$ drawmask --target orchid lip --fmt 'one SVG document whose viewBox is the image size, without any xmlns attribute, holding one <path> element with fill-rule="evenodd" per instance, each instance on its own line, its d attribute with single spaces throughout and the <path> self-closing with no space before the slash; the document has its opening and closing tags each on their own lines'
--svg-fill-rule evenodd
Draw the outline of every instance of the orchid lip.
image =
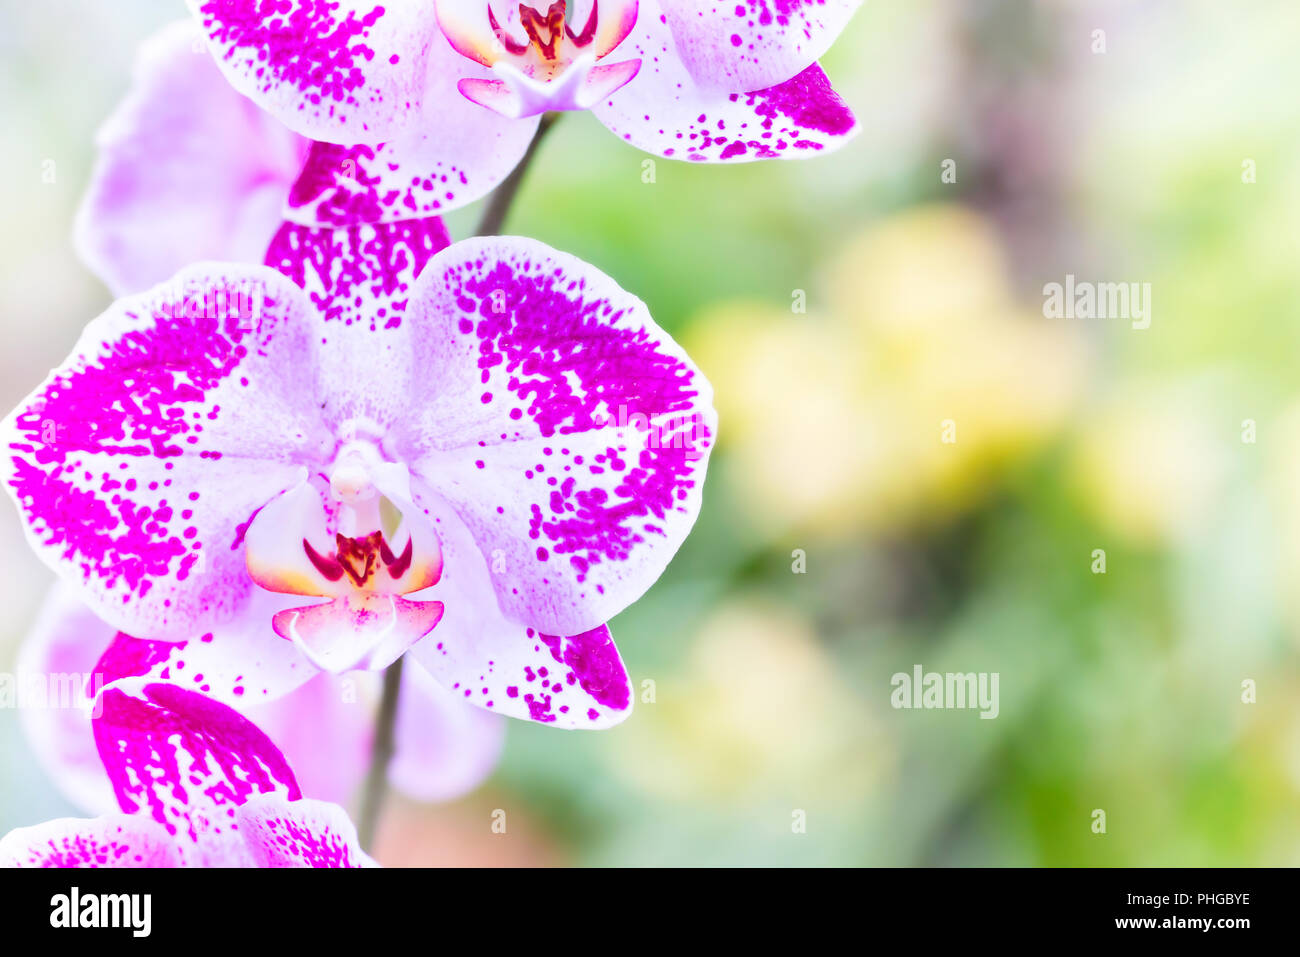
<svg viewBox="0 0 1300 957">
<path fill-rule="evenodd" d="M 458 82 L 458 89 L 467 99 L 507 117 L 521 118 L 553 111 L 585 111 L 633 80 L 641 67 L 641 60 L 636 59 L 610 64 L 597 64 L 594 55 L 585 54 L 566 67 L 554 79 L 540 80 L 521 71 L 505 60 L 492 67 L 498 79 L 465 78 Z"/>
<path fill-rule="evenodd" d="M 310 662 L 323 671 L 334 673 L 342 673 L 363 666 L 366 660 L 396 628 L 399 620 L 395 601 L 388 597 L 391 615 L 387 623 L 369 634 L 366 641 L 353 644 L 347 657 L 341 658 L 316 651 L 312 641 L 307 640 L 299 631 L 299 622 L 303 620 L 305 611 L 296 609 L 287 613 L 288 622 L 287 626 L 288 638 Z"/>
<path fill-rule="evenodd" d="M 635 24 L 638 8 L 637 0 L 606 0 L 603 8 L 599 0 L 593 0 L 585 17 L 571 8 L 568 0 L 555 0 L 551 3 L 519 2 L 516 15 L 511 17 L 509 6 L 485 0 L 482 19 L 460 17 L 446 4 L 439 4 L 440 23 L 453 48 L 466 57 L 491 68 L 506 64 L 537 82 L 554 82 L 581 58 L 603 59 L 626 38 Z"/>
<path fill-rule="evenodd" d="M 431 527 L 405 498 L 410 477 L 403 466 L 383 460 L 373 443 L 354 441 L 343 445 L 325 475 L 298 485 L 264 507 L 251 524 L 246 537 L 246 565 L 254 582 L 269 591 L 330 599 L 322 604 L 285 609 L 272 618 L 275 633 L 292 642 L 316 667 L 336 673 L 358 667 L 382 668 L 435 627 L 442 614 L 440 602 L 411 601 L 400 597 L 436 585 L 442 574 L 441 543 Z"/>
</svg>

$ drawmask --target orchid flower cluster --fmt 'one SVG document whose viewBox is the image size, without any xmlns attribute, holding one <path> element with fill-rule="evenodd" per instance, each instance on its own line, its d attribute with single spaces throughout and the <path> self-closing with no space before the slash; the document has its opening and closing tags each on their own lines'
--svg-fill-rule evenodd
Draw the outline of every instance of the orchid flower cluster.
<svg viewBox="0 0 1300 957">
<path fill-rule="evenodd" d="M 78 251 L 119 298 L 86 328 L 72 353 L 0 425 L 0 474 L 19 510 L 31 548 L 63 579 L 24 651 L 32 669 L 95 668 L 82 713 L 27 719 L 27 730 L 65 792 L 100 817 L 49 822 L 5 837 L 0 860 L 12 865 L 371 865 L 343 809 L 381 732 L 396 740 L 387 779 L 418 798 L 446 798 L 473 788 L 494 766 L 507 716 L 570 729 L 608 729 L 632 711 L 632 687 L 607 623 L 654 584 L 694 525 L 717 426 L 710 384 L 636 297 L 591 265 L 528 238 L 485 235 L 453 243 L 439 215 L 483 197 L 518 171 L 545 118 L 585 109 L 627 143 L 660 157 L 719 164 L 812 156 L 846 143 L 857 125 L 816 62 L 848 22 L 859 0 L 555 0 L 549 3 L 466 0 L 187 0 L 194 18 L 166 28 L 144 45 L 130 95 L 100 133 L 100 159 L 76 226 Z M 379 673 L 406 663 L 396 682 L 395 728 L 376 728 L 371 713 Z M 339 685 L 356 681 L 363 706 L 346 702 Z"/>
</svg>

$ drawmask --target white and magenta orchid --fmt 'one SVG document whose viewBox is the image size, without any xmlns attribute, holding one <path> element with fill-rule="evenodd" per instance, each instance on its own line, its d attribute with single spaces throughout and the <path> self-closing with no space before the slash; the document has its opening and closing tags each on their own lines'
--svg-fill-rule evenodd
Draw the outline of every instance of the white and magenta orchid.
<svg viewBox="0 0 1300 957">
<path fill-rule="evenodd" d="M 285 225 L 267 256 L 284 274 L 262 266 L 201 263 L 146 293 L 121 299 L 90 325 L 69 359 L 0 426 L 3 473 L 34 548 L 114 628 L 136 637 L 211 649 L 199 691 L 271 700 L 319 673 L 384 668 L 408 649 L 433 678 L 466 702 L 502 714 L 573 728 L 607 728 L 630 713 L 632 689 L 605 622 L 642 594 L 661 573 L 695 521 L 716 424 L 708 383 L 636 299 L 587 264 L 532 241 L 512 238 L 470 240 L 435 253 L 420 221 L 321 230 Z M 170 655 L 150 664 L 145 678 L 176 680 Z"/>
<path fill-rule="evenodd" d="M 358 846 L 355 829 L 343 809 L 332 803 L 302 798 L 294 773 L 277 747 L 261 730 L 233 710 L 205 696 L 170 683 L 137 683 L 128 690 L 118 685 L 103 691 L 93 736 L 102 768 L 121 810 L 90 819 L 63 818 L 12 831 L 0 840 L 0 867 L 363 867 L 376 865 Z"/>
<path fill-rule="evenodd" d="M 857 131 L 853 116 L 816 62 L 846 26 L 861 0 L 739 0 L 719 4 L 697 0 L 582 0 L 516 3 L 487 0 L 189 0 L 219 65 L 234 87 L 298 133 L 315 141 L 292 203 L 292 219 L 310 225 L 387 221 L 444 212 L 484 196 L 522 160 L 545 111 L 589 110 L 614 133 L 637 148 L 669 159 L 730 163 L 814 155 L 841 146 Z"/>
</svg>

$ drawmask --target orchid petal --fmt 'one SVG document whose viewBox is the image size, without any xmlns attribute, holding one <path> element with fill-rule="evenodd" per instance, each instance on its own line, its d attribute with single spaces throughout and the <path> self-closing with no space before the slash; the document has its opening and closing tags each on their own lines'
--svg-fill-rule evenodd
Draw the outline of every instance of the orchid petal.
<svg viewBox="0 0 1300 957">
<path fill-rule="evenodd" d="M 598 58 L 602 58 L 615 50 L 629 35 L 642 11 L 638 0 L 570 0 L 572 23 L 586 26 L 595 16 L 595 28 L 591 48 Z"/>
<path fill-rule="evenodd" d="M 216 61 L 233 86 L 291 129 L 313 139 L 344 143 L 374 143 L 388 140 L 402 128 L 424 99 L 430 46 L 440 39 L 433 3 L 419 0 L 244 0 L 186 0 L 202 26 Z"/>
<path fill-rule="evenodd" d="M 32 753 L 62 794 L 82 810 L 98 814 L 117 810 L 117 804 L 95 748 L 91 724 L 92 695 L 107 682 L 95 666 L 100 656 L 114 639 L 115 630 L 94 615 L 80 599 L 77 591 L 68 585 L 56 585 L 44 601 L 32 628 L 20 648 L 16 669 L 19 683 L 37 675 L 53 695 L 57 687 L 60 701 L 46 701 L 46 707 L 24 706 L 17 711 Z"/>
<path fill-rule="evenodd" d="M 0 425 L 0 474 L 19 508 L 29 540 L 40 556 L 65 578 L 80 585 L 96 613 L 121 630 L 146 638 L 185 640 L 231 618 L 252 590 L 240 547 L 244 528 L 260 506 L 302 479 L 303 465 L 333 445 L 320 426 L 316 368 L 301 359 L 315 347 L 306 297 L 287 280 L 262 266 L 194 265 L 150 292 L 120 300 L 89 325 L 68 360 Z"/>
<path fill-rule="evenodd" d="M 446 559 L 445 575 L 436 586 L 415 596 L 442 600 L 446 611 L 437 633 L 413 646 L 412 655 L 447 690 L 464 702 L 503 715 L 566 729 L 600 730 L 618 724 L 632 713 L 631 683 L 606 625 L 568 638 L 546 634 L 507 618 L 499 607 L 488 565 L 470 533 L 450 507 L 428 488 L 416 491 L 438 532 Z"/>
<path fill-rule="evenodd" d="M 335 868 L 378 867 L 377 863 L 361 850 L 353 823 L 338 805 L 310 799 L 286 800 L 280 795 L 264 795 L 251 798 L 239 808 L 237 816 L 239 829 L 257 867 L 292 867 Z"/>
<path fill-rule="evenodd" d="M 235 709 L 277 744 L 305 793 L 338 802 L 349 799 L 368 764 L 373 727 L 372 695 L 353 686 L 367 679 L 359 674 L 343 679 L 320 673 L 294 646 L 275 635 L 271 627 L 274 609 L 293 600 L 260 592 L 231 625 L 193 641 L 176 643 L 146 641 L 118 633 L 95 669 L 95 681 L 109 688 L 122 679 L 141 678 L 124 682 L 129 692 L 147 682 L 162 681 L 190 688 Z M 82 730 L 92 752 L 95 780 L 108 788 L 93 742 L 88 713 Z M 100 628 L 112 638 L 111 629 L 101 623 Z M 109 806 L 117 806 L 109 790 Z"/>
<path fill-rule="evenodd" d="M 640 596 L 659 576 L 689 531 L 700 508 L 703 480 L 716 429 L 710 386 L 678 345 L 654 323 L 644 305 L 590 265 L 531 240 L 492 237 L 461 242 L 430 261 L 411 295 L 421 334 L 412 344 L 414 367 L 422 371 L 409 402 L 412 414 L 391 424 L 389 450 L 411 467 L 413 495 L 424 509 L 416 478 L 443 497 L 471 532 L 482 556 L 497 556 L 490 569 L 501 612 L 546 634 L 574 635 L 595 629 Z"/>
<path fill-rule="evenodd" d="M 536 132 L 538 119 L 518 120 L 496 115 L 469 101 L 456 90 L 460 79 L 491 78 L 492 72 L 457 55 L 440 34 L 431 41 L 427 92 L 423 107 L 392 140 L 375 145 L 315 143 L 300 176 L 290 192 L 288 218 L 306 226 L 345 226 L 425 217 L 457 209 L 484 196 L 505 179 L 524 156 Z"/>
<path fill-rule="evenodd" d="M 308 703 L 298 694 L 288 695 L 317 672 L 293 647 L 275 638 L 269 626 L 272 614 L 288 601 L 277 596 L 257 595 L 248 611 L 210 633 L 182 643 L 147 641 L 122 634 L 93 614 L 80 599 L 78 591 L 66 583 L 52 589 L 32 629 L 22 645 L 17 670 L 20 680 L 38 676 L 50 695 L 45 707 L 27 706 L 20 710 L 24 731 L 39 762 L 70 801 L 91 813 L 102 813 L 118 807 L 94 744 L 91 720 L 99 693 L 124 677 L 179 683 L 239 709 L 261 725 L 259 706 L 287 695 L 291 708 L 306 709 Z"/>
<path fill-rule="evenodd" d="M 341 803 L 352 799 L 369 766 L 374 728 L 374 704 L 379 698 L 378 675 L 355 673 L 342 677 L 320 673 L 292 694 L 263 704 L 241 709 L 242 713 L 277 744 L 291 767 L 303 793 L 320 799 Z M 277 648 L 289 645 L 272 634 L 263 620 L 267 642 Z"/>
<path fill-rule="evenodd" d="M 330 384 L 319 412 L 336 436 L 360 422 L 373 423 L 377 430 L 406 415 L 411 392 L 410 322 L 404 323 L 415 278 L 433 255 L 447 246 L 449 239 L 440 219 L 431 218 L 333 229 L 314 229 L 287 222 L 268 251 L 266 261 L 305 290 L 315 308 L 314 320 L 318 333 L 312 351 L 321 381 Z"/>
<path fill-rule="evenodd" d="M 94 720 L 94 738 L 122 810 L 149 816 L 174 837 L 186 864 L 202 866 L 240 866 L 248 863 L 248 854 L 235 832 L 237 807 L 256 794 L 276 792 L 295 800 L 301 793 L 285 758 L 265 734 L 233 710 L 205 696 L 167 684 L 155 683 L 141 686 L 135 696 L 115 688 L 102 693 L 103 713 Z"/>
<path fill-rule="evenodd" d="M 0 867 L 82 868 L 182 867 L 182 855 L 173 839 L 161 825 L 147 817 L 114 813 L 91 819 L 62 818 L 11 831 L 0 840 Z"/>
<path fill-rule="evenodd" d="M 198 25 L 188 19 L 166 26 L 144 42 L 137 60 L 130 93 L 100 129 L 97 138 L 98 156 L 89 188 L 78 212 L 74 241 L 83 260 L 119 296 L 147 289 L 190 263 L 211 260 L 258 262 L 279 225 L 286 195 L 305 158 L 309 141 L 292 133 L 233 89 L 202 50 Z"/>
<path fill-rule="evenodd" d="M 293 604 L 292 600 L 255 591 L 249 603 L 241 613 L 214 631 L 183 642 L 149 641 L 118 633 L 96 665 L 95 673 L 106 689 L 127 678 L 166 682 L 194 690 L 242 711 L 284 697 L 312 679 L 318 672 L 305 657 L 276 639 L 267 625 L 278 611 Z"/>
<path fill-rule="evenodd" d="M 122 679 L 139 678 L 147 682 L 168 681 L 191 688 L 232 707 L 265 732 L 283 752 L 305 792 L 331 801 L 349 800 L 369 760 L 378 687 L 372 676 L 358 674 L 342 678 L 321 674 L 289 643 L 279 639 L 271 629 L 271 618 L 279 606 L 292 604 L 294 599 L 257 592 L 245 612 L 213 633 L 181 643 L 146 641 L 119 633 L 88 610 L 72 587 L 64 583 L 53 588 L 21 648 L 17 669 L 20 681 L 25 675 L 58 676 L 65 684 L 75 678 L 78 706 L 24 707 L 20 712 L 24 732 L 37 758 L 58 787 L 76 806 L 96 814 L 118 808 L 94 743 L 91 718 L 97 692 Z M 439 741 L 440 729 L 433 727 L 428 734 Z"/>
<path fill-rule="evenodd" d="M 456 798 L 474 789 L 490 775 L 500 757 L 505 737 L 505 722 L 502 717 L 466 703 L 461 695 L 446 690 L 417 662 L 408 661 L 404 669 L 396 719 L 394 753 L 389 768 L 389 779 L 393 786 L 406 795 L 421 801 L 444 801 Z"/>
<path fill-rule="evenodd" d="M 703 86 L 725 91 L 752 90 L 775 86 L 806 70 L 829 50 L 861 4 L 861 0 L 721 0 L 715 3 L 698 0 L 644 0 L 641 18 L 657 17 L 653 7 L 660 7 L 679 54 L 694 78 Z"/>
<path fill-rule="evenodd" d="M 672 36 L 661 19 L 646 20 L 643 15 L 625 46 L 643 60 L 636 80 L 592 108 L 598 119 L 632 146 L 661 156 L 700 162 L 749 162 L 758 160 L 802 158 L 835 149 L 847 143 L 857 129 L 853 115 L 832 88 L 821 68 L 815 64 L 773 86 L 751 88 L 752 92 L 723 92 L 700 87 L 676 52 Z"/>
</svg>

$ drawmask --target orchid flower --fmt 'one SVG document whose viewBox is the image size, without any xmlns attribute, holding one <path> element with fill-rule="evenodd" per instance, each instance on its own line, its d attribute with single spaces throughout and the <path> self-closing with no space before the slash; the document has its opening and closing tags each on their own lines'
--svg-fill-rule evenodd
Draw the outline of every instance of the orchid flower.
<svg viewBox="0 0 1300 957">
<path fill-rule="evenodd" d="M 353 798 L 371 760 L 379 676 L 360 672 L 344 677 L 318 674 L 282 697 L 273 698 L 255 683 L 253 668 L 244 683 L 223 679 L 238 675 L 239 663 L 251 657 L 263 667 L 311 675 L 316 671 L 296 650 L 275 639 L 269 621 L 248 615 L 217 630 L 212 641 L 152 642 L 120 634 L 93 614 L 66 583 L 54 589 L 21 647 L 16 669 L 21 682 L 35 676 L 57 676 L 74 694 L 69 698 L 19 710 L 23 728 L 33 752 L 63 795 L 86 812 L 101 813 L 117 806 L 93 742 L 91 712 L 101 690 L 117 681 L 147 673 L 208 695 L 235 709 L 267 733 L 287 757 L 305 794 L 343 805 Z M 420 667 L 404 669 L 387 778 L 396 789 L 419 801 L 451 800 L 477 787 L 493 771 L 504 742 L 504 719 L 465 703 L 443 689 Z"/>
<path fill-rule="evenodd" d="M 63 818 L 12 831 L 0 840 L 0 867 L 352 867 L 377 866 L 358 846 L 355 829 L 342 808 L 326 802 L 302 798 L 294 774 L 283 755 L 263 732 L 233 710 L 201 694 L 167 683 L 138 683 L 129 690 L 116 686 L 102 691 L 101 713 L 94 720 L 94 737 L 100 759 L 122 811 L 88 819 Z"/>
<path fill-rule="evenodd" d="M 218 64 L 233 86 L 294 131 L 314 141 L 292 214 L 300 223 L 339 225 L 442 213 L 482 197 L 523 158 L 545 111 L 589 110 L 623 140 L 656 156 L 703 162 L 739 162 L 808 156 L 841 146 L 856 132 L 856 122 L 816 62 L 845 27 L 861 0 L 737 0 L 727 3 L 674 0 L 558 0 L 547 3 L 492 0 L 186 0 L 202 26 Z"/>
<path fill-rule="evenodd" d="M 211 647 L 200 690 L 224 697 L 252 687 L 261 701 L 286 693 L 316 673 L 382 669 L 408 650 L 434 678 L 464 701 L 501 714 L 572 728 L 610 727 L 631 712 L 631 685 L 605 622 L 641 595 L 661 573 L 695 521 L 716 424 L 709 384 L 639 302 L 594 268 L 534 241 L 514 238 L 469 240 L 432 254 L 418 222 L 332 230 L 282 229 L 268 256 L 287 276 L 262 266 L 200 263 L 146 293 L 121 299 L 89 325 L 70 358 L 0 425 L 1 470 L 34 548 L 110 626 L 139 638 Z M 144 670 L 149 680 L 175 679 L 170 656 Z"/>
</svg>

